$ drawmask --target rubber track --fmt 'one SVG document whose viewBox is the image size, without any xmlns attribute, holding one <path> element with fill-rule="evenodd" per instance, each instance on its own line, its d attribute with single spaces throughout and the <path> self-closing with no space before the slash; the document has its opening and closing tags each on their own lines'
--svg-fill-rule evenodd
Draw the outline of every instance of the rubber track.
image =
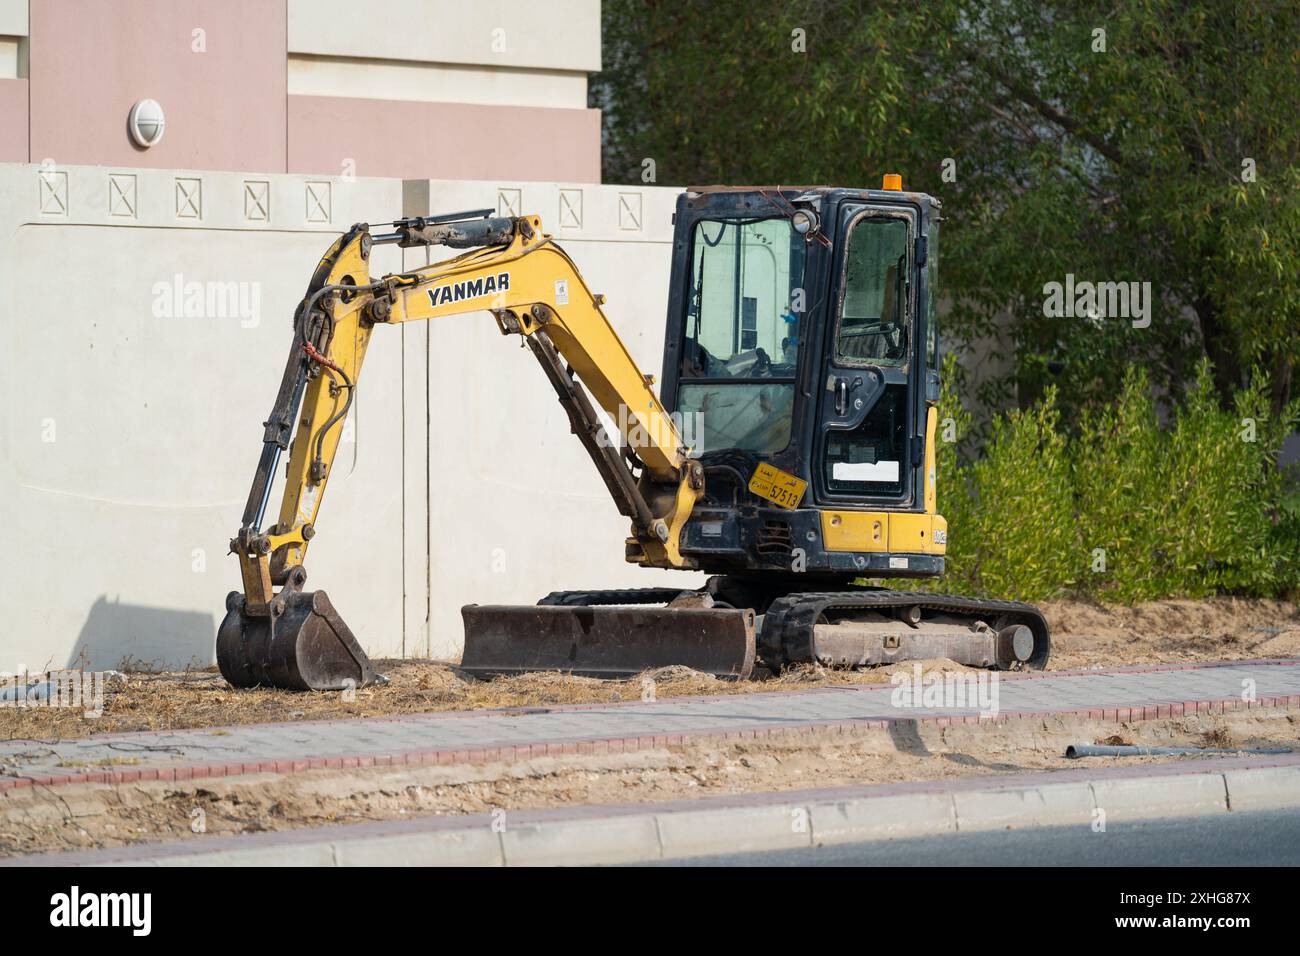
<svg viewBox="0 0 1300 956">
<path fill-rule="evenodd" d="M 799 592 L 774 599 L 763 619 L 759 653 L 778 647 L 786 661 L 802 661 L 801 650 L 812 647 L 812 628 L 828 610 L 874 609 L 919 606 L 924 609 L 972 619 L 983 619 L 992 625 L 997 621 L 1026 624 L 1034 634 L 1034 655 L 1024 666 L 1029 669 L 1043 669 L 1050 655 L 1050 635 L 1047 622 L 1036 607 L 1020 602 L 972 598 L 923 592 L 907 592 L 884 588 L 865 587 L 849 591 L 823 592 Z M 540 600 L 538 605 L 565 606 L 590 606 L 666 604 L 688 589 L 650 587 L 588 591 L 555 591 Z"/>
<path fill-rule="evenodd" d="M 912 606 L 974 619 L 1004 619 L 1004 623 L 1022 623 L 1029 626 L 1034 635 L 1034 656 L 1024 664 L 1027 669 L 1043 669 L 1050 655 L 1050 636 L 1047 622 L 1036 607 L 1020 602 L 980 599 L 923 592 L 908 592 L 880 589 L 869 591 L 796 593 L 774 600 L 764 617 L 760 650 L 778 645 L 787 659 L 799 660 L 790 656 L 790 651 L 812 647 L 812 628 L 828 610 L 874 609 Z"/>
</svg>

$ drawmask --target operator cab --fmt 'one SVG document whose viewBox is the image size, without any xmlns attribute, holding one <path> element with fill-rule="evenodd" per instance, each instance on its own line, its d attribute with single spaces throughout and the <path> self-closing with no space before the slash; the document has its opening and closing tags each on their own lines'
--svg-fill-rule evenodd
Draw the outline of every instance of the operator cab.
<svg viewBox="0 0 1300 956">
<path fill-rule="evenodd" d="M 779 565 L 798 546 L 812 571 L 871 570 L 888 547 L 827 553 L 831 527 L 821 527 L 825 510 L 933 513 L 933 478 L 926 466 L 928 408 L 938 399 L 937 334 L 932 307 L 937 269 L 938 201 L 925 194 L 903 192 L 897 177 L 886 177 L 886 189 L 776 188 L 693 188 L 678 198 L 662 399 L 679 420 L 686 443 L 706 467 L 706 493 L 683 547 L 707 568 L 755 568 L 752 545 Z M 915 560 L 884 567 L 883 573 L 938 574 L 943 566 L 930 537 Z M 788 491 L 766 496 L 766 483 L 752 478 L 760 468 L 800 494 L 792 509 Z"/>
</svg>

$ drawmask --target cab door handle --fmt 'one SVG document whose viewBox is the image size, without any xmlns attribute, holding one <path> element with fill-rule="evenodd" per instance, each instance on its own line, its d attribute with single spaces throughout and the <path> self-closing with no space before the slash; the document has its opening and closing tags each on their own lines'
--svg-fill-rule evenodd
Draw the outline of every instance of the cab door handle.
<svg viewBox="0 0 1300 956">
<path fill-rule="evenodd" d="M 862 377 L 855 377 L 851 384 L 847 378 L 836 378 L 835 391 L 835 397 L 836 411 L 839 416 L 844 416 L 848 414 L 849 402 L 851 392 L 861 386 L 863 382 Z"/>
</svg>

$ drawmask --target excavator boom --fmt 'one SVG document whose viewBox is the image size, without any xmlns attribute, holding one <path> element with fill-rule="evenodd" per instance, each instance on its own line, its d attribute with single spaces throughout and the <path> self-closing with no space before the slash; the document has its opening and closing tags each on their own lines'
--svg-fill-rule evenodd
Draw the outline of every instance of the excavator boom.
<svg viewBox="0 0 1300 956">
<path fill-rule="evenodd" d="M 323 257 L 295 318 L 295 334 L 242 524 L 230 548 L 239 557 L 244 590 L 230 594 L 217 643 L 218 664 L 232 685 L 321 689 L 364 685 L 377 675 L 324 592 L 305 592 L 305 559 L 371 334 L 376 326 L 489 311 L 504 335 L 520 335 L 537 359 L 621 513 L 631 520 L 626 559 L 648 567 L 691 569 L 697 565 L 680 552 L 681 531 L 704 487 L 700 462 L 690 459 L 671 418 L 601 310 L 602 298 L 591 292 L 568 255 L 543 232 L 537 216 L 526 217 L 397 221 L 394 232 L 374 235 L 365 224 L 352 227 Z M 467 632 L 464 669 L 487 675 L 527 669 L 559 669 L 605 676 L 687 659 L 703 669 L 744 677 L 754 659 L 754 615 L 731 609 L 694 608 L 688 616 L 654 609 L 476 608 L 464 609 Z M 367 266 L 375 243 L 470 249 L 454 259 L 373 280 Z M 290 451 L 284 493 L 276 524 L 262 528 L 280 452 Z M 619 435 L 609 435 L 596 412 L 596 404 L 618 423 Z M 520 665 L 517 634 L 530 630 L 528 661 Z"/>
</svg>

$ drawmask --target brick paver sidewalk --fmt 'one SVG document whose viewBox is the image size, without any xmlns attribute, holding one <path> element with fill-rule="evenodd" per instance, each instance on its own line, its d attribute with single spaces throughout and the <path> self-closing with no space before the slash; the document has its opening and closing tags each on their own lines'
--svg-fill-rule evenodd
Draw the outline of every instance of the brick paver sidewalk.
<svg viewBox="0 0 1300 956">
<path fill-rule="evenodd" d="M 0 791 L 20 786 L 148 780 L 186 780 L 260 772 L 290 772 L 327 767 L 393 766 L 523 759 L 551 754 L 614 753 L 672 744 L 703 737 L 755 737 L 781 731 L 882 726 L 899 721 L 976 722 L 982 719 L 978 707 L 894 707 L 890 684 L 598 705 L 269 724 L 97 736 L 67 741 L 12 740 L 0 742 Z M 1109 671 L 1003 677 L 998 683 L 998 718 L 1073 713 L 1115 720 L 1151 719 L 1250 707 L 1300 707 L 1300 659 L 1168 668 L 1133 668 Z"/>
</svg>

